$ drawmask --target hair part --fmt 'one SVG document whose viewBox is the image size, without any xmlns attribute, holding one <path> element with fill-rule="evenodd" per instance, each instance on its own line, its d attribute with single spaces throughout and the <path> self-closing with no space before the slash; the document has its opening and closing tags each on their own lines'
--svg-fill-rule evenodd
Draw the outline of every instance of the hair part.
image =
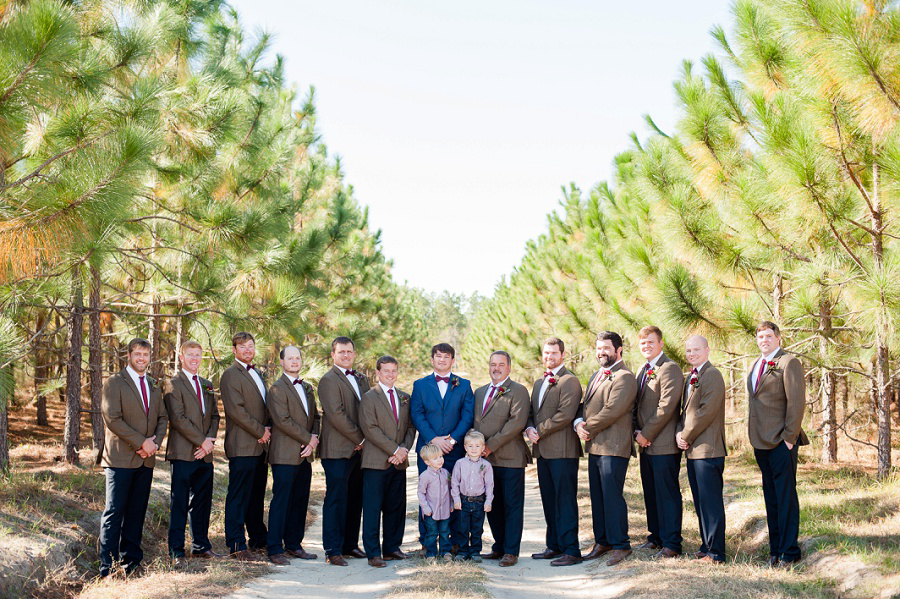
<svg viewBox="0 0 900 599">
<path fill-rule="evenodd" d="M 780 330 L 777 324 L 773 322 L 769 321 L 761 321 L 758 325 L 756 329 L 756 334 L 764 330 L 772 330 L 776 336 L 780 336 Z"/>
<path fill-rule="evenodd" d="M 380 371 L 383 364 L 393 364 L 399 366 L 398 360 L 393 357 L 389 355 L 383 355 L 377 359 L 376 364 L 376 370 Z"/>
<path fill-rule="evenodd" d="M 560 353 L 564 353 L 565 349 L 565 345 L 563 341 L 559 338 L 552 335 L 543 342 L 542 347 L 547 345 L 556 346 L 559 348 Z"/>
<path fill-rule="evenodd" d="M 128 342 L 127 349 L 127 353 L 131 354 L 134 349 L 139 347 L 145 349 L 149 351 L 153 349 L 152 348 L 151 344 L 147 339 L 141 338 L 135 338 Z"/>
<path fill-rule="evenodd" d="M 661 342 L 663 339 L 663 335 L 661 330 L 659 327 L 652 325 L 642 327 L 638 333 L 638 339 L 642 339 L 654 333 Z"/>
<path fill-rule="evenodd" d="M 485 437 L 483 433 L 474 429 L 470 429 L 464 436 L 464 443 L 471 441 L 477 441 L 483 444 L 485 443 Z"/>
<path fill-rule="evenodd" d="M 597 341 L 611 341 L 615 350 L 618 350 L 623 347 L 623 341 L 621 337 L 618 333 L 611 331 L 602 331 L 597 333 Z"/>
<path fill-rule="evenodd" d="M 452 359 L 455 359 L 455 350 L 451 344 L 447 343 L 438 343 L 432 347 L 431 353 L 431 357 L 434 358 L 437 352 L 445 353 L 450 355 Z"/>
<path fill-rule="evenodd" d="M 503 350 L 495 350 L 490 356 L 492 359 L 495 355 L 499 355 L 505 357 L 508 366 L 511 366 L 511 358 L 509 353 Z"/>
<path fill-rule="evenodd" d="M 345 336 L 338 336 L 332 341 L 331 346 L 331 350 L 333 354 L 336 350 L 336 346 L 340 344 L 343 345 L 348 344 L 352 346 L 355 351 L 355 344 L 353 340 L 349 337 Z"/>
<path fill-rule="evenodd" d="M 443 455 L 442 451 L 436 444 L 429 443 L 421 448 L 418 453 L 421 458 L 429 461 L 434 459 Z"/>
<path fill-rule="evenodd" d="M 254 336 L 247 332 L 242 331 L 235 334 L 232 338 L 232 344 L 234 348 L 241 344 L 251 341 L 255 342 Z"/>
</svg>

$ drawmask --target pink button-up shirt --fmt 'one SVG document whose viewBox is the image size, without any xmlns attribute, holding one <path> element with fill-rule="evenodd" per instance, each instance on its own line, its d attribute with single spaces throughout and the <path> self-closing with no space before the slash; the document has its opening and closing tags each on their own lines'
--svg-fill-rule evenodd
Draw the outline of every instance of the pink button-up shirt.
<svg viewBox="0 0 900 599">
<path fill-rule="evenodd" d="M 451 493 L 454 503 L 461 503 L 460 495 L 475 496 L 486 495 L 485 506 L 492 506 L 494 483 L 492 465 L 482 457 L 475 460 L 465 457 L 457 461 L 454 467 L 451 482 Z"/>
<path fill-rule="evenodd" d="M 435 520 L 444 520 L 449 518 L 451 510 L 449 472 L 443 468 L 435 470 L 434 468 L 429 467 L 420 474 L 418 488 L 418 499 L 423 512 L 431 512 L 431 517 Z"/>
</svg>

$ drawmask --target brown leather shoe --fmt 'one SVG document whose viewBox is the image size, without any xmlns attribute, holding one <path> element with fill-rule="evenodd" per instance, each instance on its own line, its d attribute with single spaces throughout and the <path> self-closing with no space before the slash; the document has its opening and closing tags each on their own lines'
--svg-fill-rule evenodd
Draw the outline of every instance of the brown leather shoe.
<svg viewBox="0 0 900 599">
<path fill-rule="evenodd" d="M 343 558 L 366 558 L 366 554 L 359 548 L 355 548 L 349 552 L 343 554 Z"/>
<path fill-rule="evenodd" d="M 172 563 L 173 567 L 177 568 L 181 568 L 187 566 L 188 562 L 187 558 L 184 556 L 177 556 L 172 558 Z"/>
<path fill-rule="evenodd" d="M 605 554 L 613 550 L 611 546 L 602 545 L 595 543 L 589 552 L 582 557 L 586 561 L 596 559 Z"/>
<path fill-rule="evenodd" d="M 669 548 L 664 547 L 659 551 L 655 554 L 651 556 L 651 559 L 659 560 L 660 559 L 667 559 L 679 557 L 681 554 Z"/>
<path fill-rule="evenodd" d="M 697 559 L 701 559 L 707 555 L 706 553 L 698 550 L 698 551 L 694 553 L 694 557 Z"/>
<path fill-rule="evenodd" d="M 460 546 L 457 544 L 453 544 L 451 547 L 451 555 L 455 557 L 458 554 Z"/>
<path fill-rule="evenodd" d="M 714 565 L 724 566 L 726 562 L 714 560 L 711 556 L 707 555 L 702 556 L 704 557 L 699 557 L 697 561 Z"/>
<path fill-rule="evenodd" d="M 192 552 L 191 555 L 192 558 L 213 559 L 218 559 L 226 556 L 217 553 L 211 549 L 209 549 L 201 552 Z"/>
<path fill-rule="evenodd" d="M 408 557 L 402 550 L 398 550 L 384 555 L 383 558 L 386 561 L 399 560 L 403 560 Z"/>
<path fill-rule="evenodd" d="M 624 550 L 620 549 L 615 549 L 609 554 L 609 558 L 606 564 L 608 566 L 613 566 L 621 562 L 625 559 L 632 554 L 632 550 L 628 549 Z"/>
<path fill-rule="evenodd" d="M 309 553 L 302 547 L 296 550 L 286 550 L 285 553 L 289 557 L 307 560 L 315 560 L 318 556 L 314 554 Z"/>
<path fill-rule="evenodd" d="M 638 550 L 658 550 L 662 548 L 660 546 L 650 541 L 648 541 L 637 547 Z"/>
<path fill-rule="evenodd" d="M 554 559 L 560 556 L 561 553 L 548 548 L 547 548 L 541 552 L 532 554 L 532 559 Z"/>
<path fill-rule="evenodd" d="M 325 560 L 327 564 L 338 566 L 348 566 L 347 561 L 340 555 L 336 555 L 332 556 L 326 556 Z"/>
<path fill-rule="evenodd" d="M 518 557 L 514 555 L 510 554 L 504 554 L 499 562 L 499 567 L 509 567 L 514 565 L 518 562 Z"/>
<path fill-rule="evenodd" d="M 566 554 L 564 554 L 552 561 L 551 561 L 550 565 L 555 567 L 560 566 L 567 566 L 579 564 L 583 562 L 583 559 L 580 557 L 573 556 Z"/>
<path fill-rule="evenodd" d="M 496 560 L 500 559 L 505 556 L 502 552 L 498 551 L 492 551 L 488 553 L 481 554 L 482 559 Z"/>
<path fill-rule="evenodd" d="M 256 557 L 248 550 L 245 549 L 231 553 L 229 557 L 238 561 L 242 561 L 249 562 L 256 561 Z"/>
<path fill-rule="evenodd" d="M 282 554 L 276 554 L 268 556 L 269 561 L 277 565 L 290 565 L 290 560 Z"/>
<path fill-rule="evenodd" d="M 379 568 L 383 568 L 387 565 L 384 559 L 379 556 L 368 559 L 368 565 L 372 567 Z"/>
</svg>

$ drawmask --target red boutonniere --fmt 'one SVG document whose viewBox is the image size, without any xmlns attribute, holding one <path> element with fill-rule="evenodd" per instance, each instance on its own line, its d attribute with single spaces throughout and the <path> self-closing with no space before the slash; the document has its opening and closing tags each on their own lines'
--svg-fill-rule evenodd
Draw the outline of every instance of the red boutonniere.
<svg viewBox="0 0 900 599">
<path fill-rule="evenodd" d="M 406 394 L 398 392 L 398 394 L 399 400 L 401 405 L 408 403 L 410 399 L 410 396 Z"/>
<path fill-rule="evenodd" d="M 504 394 L 509 390 L 507 387 L 498 387 L 496 391 L 494 398 L 494 400 L 498 399 L 500 397 Z"/>
<path fill-rule="evenodd" d="M 651 368 L 646 371 L 646 376 L 647 380 L 654 380 L 656 377 L 655 369 Z"/>
<path fill-rule="evenodd" d="M 692 375 L 689 381 L 690 386 L 694 388 L 700 387 L 699 386 L 699 379 L 697 375 Z"/>
<path fill-rule="evenodd" d="M 546 379 L 550 387 L 555 386 L 558 382 L 557 378 L 553 376 L 551 376 Z"/>
<path fill-rule="evenodd" d="M 202 388 L 205 393 L 211 396 L 214 394 L 213 388 L 211 384 L 204 384 Z"/>
<path fill-rule="evenodd" d="M 772 372 L 777 370 L 777 365 L 775 361 L 768 361 L 766 365 L 766 372 Z"/>
<path fill-rule="evenodd" d="M 460 384 L 460 380 L 458 376 L 454 375 L 452 375 L 450 381 L 450 385 L 452 388 L 456 388 Z"/>
<path fill-rule="evenodd" d="M 304 380 L 301 384 L 308 399 L 314 396 L 314 392 L 313 388 L 311 384 L 305 381 Z"/>
<path fill-rule="evenodd" d="M 603 372 L 601 381 L 612 380 L 613 376 L 611 370 L 605 370 Z"/>
</svg>

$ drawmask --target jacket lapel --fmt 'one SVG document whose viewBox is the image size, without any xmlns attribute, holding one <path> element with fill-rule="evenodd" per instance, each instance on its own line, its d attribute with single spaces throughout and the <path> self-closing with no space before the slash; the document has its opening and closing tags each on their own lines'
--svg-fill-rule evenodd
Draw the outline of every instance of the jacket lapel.
<svg viewBox="0 0 900 599">
<path fill-rule="evenodd" d="M 487 388 L 481 403 L 482 416 L 486 416 L 492 410 L 498 399 L 497 394 L 500 391 L 495 392 L 495 395 L 488 405 L 486 411 L 483 406 L 489 395 L 490 388 Z M 508 378 L 497 387 L 505 387 L 509 389 L 510 378 Z"/>
<path fill-rule="evenodd" d="M 264 399 L 260 394 L 260 392 L 256 382 L 253 378 L 248 371 L 246 367 L 242 366 L 240 362 L 234 361 L 233 367 L 237 369 L 252 385 L 252 387 L 262 402 Z"/>
<path fill-rule="evenodd" d="M 761 387 L 764 381 L 768 375 L 770 370 L 765 360 L 766 365 L 763 370 L 763 372 L 760 376 L 756 387 L 757 392 Z M 779 349 L 773 357 L 771 361 L 777 362 L 785 353 L 780 347 Z M 751 382 L 752 380 L 752 372 L 751 374 Z"/>
<path fill-rule="evenodd" d="M 396 434 L 396 429 L 399 424 L 399 418 L 400 414 L 399 405 L 399 394 L 394 387 L 395 402 L 397 406 L 397 419 L 394 418 L 394 412 L 390 405 L 389 399 L 382 388 L 380 384 L 378 384 L 375 389 L 383 408 L 390 417 L 390 421 L 395 425 L 394 434 Z"/>
<path fill-rule="evenodd" d="M 357 396 L 356 392 L 353 387 L 343 369 L 342 369 L 336 365 L 333 365 L 332 369 L 337 375 L 339 379 L 343 384 L 349 390 L 353 397 L 359 400 L 362 396 Z"/>
<path fill-rule="evenodd" d="M 192 381 L 186 377 L 188 376 L 181 369 L 176 379 L 183 387 L 184 391 L 188 391 L 191 398 L 196 399 L 196 391 Z M 190 404 L 195 407 L 197 411 L 200 411 L 199 403 L 195 401 L 191 401 Z M 202 384 L 201 386 L 201 396 L 206 396 L 202 389 Z M 202 417 L 202 410 L 200 413 Z M 198 381 L 199 383 L 199 376 Z"/>
<path fill-rule="evenodd" d="M 144 412 L 143 398 L 140 392 L 127 369 L 123 369 L 121 373 L 126 382 L 127 385 L 132 392 L 136 400 L 141 411 Z M 145 376 L 145 382 L 147 383 L 148 401 L 149 406 L 151 391 L 149 383 Z"/>
</svg>

